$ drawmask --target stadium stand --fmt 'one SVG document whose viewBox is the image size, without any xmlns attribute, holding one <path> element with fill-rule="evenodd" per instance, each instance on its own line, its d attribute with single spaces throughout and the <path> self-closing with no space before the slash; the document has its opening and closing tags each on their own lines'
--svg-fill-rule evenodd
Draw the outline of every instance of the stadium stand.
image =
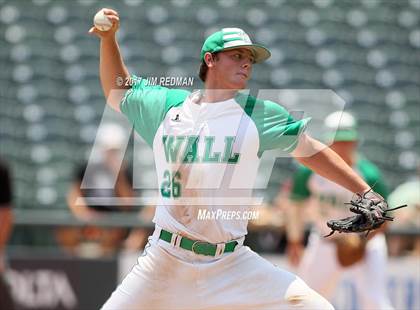
<svg viewBox="0 0 420 310">
<path fill-rule="evenodd" d="M 122 22 L 119 38 L 127 64 L 133 73 L 154 76 L 182 73 L 187 76 L 195 76 L 199 65 L 199 51 L 202 40 L 209 32 L 220 27 L 233 25 L 244 28 L 273 51 L 273 59 L 256 69 L 251 88 L 330 88 L 345 96 L 348 106 L 359 116 L 362 135 L 366 138 L 360 149 L 381 167 L 393 187 L 405 180 L 415 168 L 420 146 L 420 115 L 419 111 L 420 87 L 420 9 L 418 1 L 257 1 L 219 1 L 215 1 L 211 6 L 200 1 L 177 0 L 171 1 L 61 1 L 0 1 L 0 95 L 0 152 L 12 165 L 16 190 L 16 204 L 18 208 L 66 208 L 65 196 L 74 166 L 88 155 L 105 106 L 98 78 L 98 40 L 87 35 L 94 13 L 102 7 L 114 7 L 120 11 Z M 276 162 L 267 195 L 276 194 L 279 185 L 291 172 L 290 160 L 285 159 Z M 146 158 L 142 161 L 146 171 L 153 171 L 153 160 Z M 197 77 L 194 87 L 201 87 Z"/>
</svg>

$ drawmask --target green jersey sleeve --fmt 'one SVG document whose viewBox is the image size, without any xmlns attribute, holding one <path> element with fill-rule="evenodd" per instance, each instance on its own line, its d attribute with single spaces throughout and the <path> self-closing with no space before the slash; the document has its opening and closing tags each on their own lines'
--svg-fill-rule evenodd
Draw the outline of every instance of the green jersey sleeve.
<svg viewBox="0 0 420 310">
<path fill-rule="evenodd" d="M 310 197 L 311 193 L 308 184 L 309 179 L 313 172 L 308 168 L 304 166 L 300 165 L 296 173 L 294 174 L 293 179 L 292 187 L 289 198 L 292 200 L 297 201 L 304 200 Z"/>
<path fill-rule="evenodd" d="M 289 112 L 282 106 L 274 102 L 266 100 L 259 100 L 251 96 L 241 94 L 237 96 L 237 100 L 254 122 L 257 128 L 259 135 L 259 149 L 258 154 L 261 155 L 264 151 L 274 149 L 282 149 L 280 150 L 291 153 L 297 145 L 299 136 L 304 132 L 310 119 L 310 118 L 295 120 Z"/>
<path fill-rule="evenodd" d="M 136 132 L 152 147 L 155 135 L 167 112 L 173 107 L 181 105 L 189 94 L 188 91 L 177 89 L 171 89 L 157 85 L 148 85 L 147 79 L 144 79 L 133 76 L 131 77 L 134 82 L 132 88 L 126 91 L 125 95 L 120 103 L 120 110 L 128 119 L 132 124 Z"/>
<path fill-rule="evenodd" d="M 385 183 L 380 171 L 377 166 L 368 160 L 364 158 L 359 158 L 357 162 L 357 169 L 361 174 L 363 178 L 373 190 L 382 196 L 383 196 L 386 200 L 389 194 L 389 191 Z"/>
</svg>

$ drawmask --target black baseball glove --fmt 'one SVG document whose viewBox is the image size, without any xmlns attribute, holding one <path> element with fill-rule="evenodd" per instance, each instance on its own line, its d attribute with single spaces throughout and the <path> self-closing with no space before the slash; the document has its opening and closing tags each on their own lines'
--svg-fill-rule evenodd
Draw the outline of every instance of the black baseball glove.
<svg viewBox="0 0 420 310">
<path fill-rule="evenodd" d="M 356 215 L 342 219 L 336 220 L 328 220 L 327 225 L 331 230 L 330 234 L 326 235 L 325 237 L 331 236 L 335 231 L 349 233 L 367 232 L 367 234 L 372 230 L 379 228 L 385 221 L 393 221 L 393 217 L 388 216 L 387 212 L 406 207 L 406 205 L 400 206 L 395 208 L 389 209 L 387 203 L 383 197 L 371 190 L 369 190 L 362 195 L 356 193 L 356 197 L 351 200 L 350 203 L 345 204 L 351 204 L 350 211 L 356 214 Z"/>
</svg>

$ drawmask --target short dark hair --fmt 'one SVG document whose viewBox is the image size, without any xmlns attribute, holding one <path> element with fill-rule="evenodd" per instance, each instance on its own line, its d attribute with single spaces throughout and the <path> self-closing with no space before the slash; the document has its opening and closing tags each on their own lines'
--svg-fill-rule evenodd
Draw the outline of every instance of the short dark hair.
<svg viewBox="0 0 420 310">
<path fill-rule="evenodd" d="M 202 60 L 199 70 L 199 77 L 201 80 L 201 81 L 205 82 L 208 69 L 208 67 L 204 60 Z M 218 58 L 217 53 L 212 53 L 212 57 L 213 55 L 214 59 L 216 59 Z"/>
<path fill-rule="evenodd" d="M 203 61 L 202 60 L 199 70 L 199 74 L 198 74 L 201 81 L 205 82 L 206 77 L 208 69 L 208 68 L 207 64 Z"/>
</svg>

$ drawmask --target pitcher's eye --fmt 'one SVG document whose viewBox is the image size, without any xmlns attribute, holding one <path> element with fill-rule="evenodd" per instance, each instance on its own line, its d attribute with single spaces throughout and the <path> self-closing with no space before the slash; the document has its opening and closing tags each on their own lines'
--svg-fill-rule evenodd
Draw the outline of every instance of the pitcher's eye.
<svg viewBox="0 0 420 310">
<path fill-rule="evenodd" d="M 239 53 L 235 53 L 233 56 L 235 59 L 240 60 L 242 59 L 242 55 Z"/>
</svg>

